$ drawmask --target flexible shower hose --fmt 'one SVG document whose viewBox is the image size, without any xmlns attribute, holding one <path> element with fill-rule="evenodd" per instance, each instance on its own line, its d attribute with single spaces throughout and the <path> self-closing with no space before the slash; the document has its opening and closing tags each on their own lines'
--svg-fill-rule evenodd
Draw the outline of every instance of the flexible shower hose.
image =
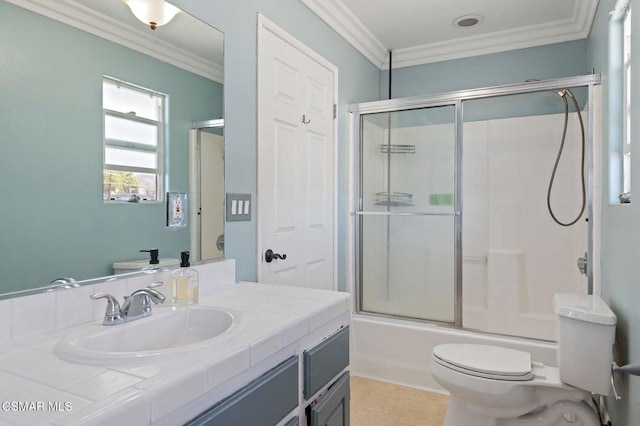
<svg viewBox="0 0 640 426">
<path fill-rule="evenodd" d="M 584 125 L 579 106 L 572 92 L 568 89 L 564 89 L 562 97 L 564 102 L 565 110 L 564 127 L 560 147 L 557 155 L 548 187 L 547 198 L 547 204 L 548 210 L 551 216 L 556 223 L 562 226 L 568 227 L 578 222 L 584 212 L 586 205 L 586 187 L 584 174 L 585 162 L 585 134 Z M 554 213 L 551 204 L 551 193 L 557 170 L 564 148 L 567 133 L 569 109 L 567 97 L 570 97 L 574 105 L 579 119 L 581 132 L 581 164 L 580 173 L 581 177 L 582 205 L 580 211 L 575 219 L 568 223 L 561 222 Z"/>
</svg>

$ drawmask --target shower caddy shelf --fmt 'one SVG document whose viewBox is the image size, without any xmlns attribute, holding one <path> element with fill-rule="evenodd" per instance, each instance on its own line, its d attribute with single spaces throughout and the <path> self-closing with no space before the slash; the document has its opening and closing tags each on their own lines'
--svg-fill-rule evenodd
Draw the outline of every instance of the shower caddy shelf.
<svg viewBox="0 0 640 426">
<path fill-rule="evenodd" d="M 374 204 L 378 206 L 413 206 L 413 195 L 406 192 L 393 192 L 389 194 L 385 191 L 380 192 L 376 192 L 376 200 Z M 380 144 L 380 154 L 416 154 L 416 145 L 386 144 Z"/>
<path fill-rule="evenodd" d="M 401 192 L 393 192 L 389 194 L 385 191 L 381 192 L 376 192 L 376 198 L 375 205 L 402 206 L 414 206 L 413 198 L 413 194 Z M 380 154 L 415 154 L 415 145 L 397 144 L 380 144 Z"/>
<path fill-rule="evenodd" d="M 390 144 L 380 144 L 380 153 L 385 154 L 415 154 L 415 145 L 394 144 L 388 145 Z"/>
<path fill-rule="evenodd" d="M 381 192 L 376 192 L 376 198 L 375 205 L 403 206 L 414 206 L 413 198 L 413 194 L 400 192 L 393 192 L 389 194 L 385 191 Z"/>
</svg>

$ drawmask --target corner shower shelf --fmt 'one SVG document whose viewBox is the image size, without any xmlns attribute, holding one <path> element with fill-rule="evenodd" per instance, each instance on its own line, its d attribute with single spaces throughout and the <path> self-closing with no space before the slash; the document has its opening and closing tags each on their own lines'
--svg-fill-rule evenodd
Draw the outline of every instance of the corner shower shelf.
<svg viewBox="0 0 640 426">
<path fill-rule="evenodd" d="M 415 154 L 415 145 L 390 144 L 380 144 L 380 153 L 385 154 L 391 153 L 392 154 Z"/>
<path fill-rule="evenodd" d="M 412 206 L 414 205 L 412 197 L 413 197 L 413 194 L 400 192 L 393 192 L 388 195 L 387 192 L 379 192 L 375 194 L 376 198 L 375 204 L 378 205 L 401 206 Z"/>
</svg>

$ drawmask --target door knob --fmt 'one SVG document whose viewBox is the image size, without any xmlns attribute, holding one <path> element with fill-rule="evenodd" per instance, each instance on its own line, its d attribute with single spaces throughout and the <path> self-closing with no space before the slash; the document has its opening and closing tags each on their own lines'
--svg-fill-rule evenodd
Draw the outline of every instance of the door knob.
<svg viewBox="0 0 640 426">
<path fill-rule="evenodd" d="M 277 253 L 274 253 L 272 249 L 267 249 L 265 252 L 264 258 L 267 263 L 269 263 L 273 261 L 271 260 L 278 259 L 285 260 L 287 256 L 286 254 L 281 255 Z"/>
</svg>

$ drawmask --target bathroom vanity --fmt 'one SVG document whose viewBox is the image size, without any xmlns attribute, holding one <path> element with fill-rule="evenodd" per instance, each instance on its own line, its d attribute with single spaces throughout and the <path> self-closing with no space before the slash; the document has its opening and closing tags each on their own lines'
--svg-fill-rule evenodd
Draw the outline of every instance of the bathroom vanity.
<svg viewBox="0 0 640 426">
<path fill-rule="evenodd" d="M 68 355 L 60 355 L 58 344 L 71 336 L 102 332 L 105 301 L 91 301 L 89 294 L 106 291 L 122 301 L 122 296 L 157 281 L 169 282 L 167 272 L 141 275 L 77 288 L 0 301 L 0 317 L 9 313 L 7 322 L 0 328 L 0 380 L 3 384 L 0 394 L 0 423 L 70 425 L 94 424 L 169 425 L 181 424 L 202 425 L 250 424 L 255 425 L 283 425 L 324 424 L 328 417 L 340 424 L 348 424 L 349 408 L 349 294 L 340 292 L 244 282 L 235 283 L 235 261 L 225 260 L 199 266 L 201 293 L 198 309 L 209 309 L 227 312 L 234 318 L 231 326 L 215 338 L 168 349 L 141 350 L 142 355 L 128 354 L 111 358 L 98 350 L 94 359 L 90 350 L 71 362 Z M 169 306 L 154 305 L 152 316 L 110 328 L 133 326 L 137 322 L 170 318 L 179 311 Z M 163 324 L 167 333 L 172 333 L 170 321 Z M 158 287 L 162 291 L 169 293 L 168 288 Z"/>
<path fill-rule="evenodd" d="M 292 411 L 298 407 L 300 390 L 303 395 L 302 405 L 306 406 L 305 412 L 294 416 L 284 423 L 287 426 L 306 424 L 313 426 L 326 425 L 331 418 L 331 424 L 349 425 L 349 371 L 342 371 L 348 366 L 349 344 L 348 327 L 344 327 L 313 347 L 304 351 L 302 358 L 295 354 L 283 362 L 221 402 L 215 404 L 209 409 L 187 424 L 192 425 L 222 426 L 231 425 L 269 425 L 282 424 Z M 299 378 L 299 369 L 303 371 L 303 385 L 301 390 Z M 306 423 L 300 420 L 303 415 L 307 418 Z"/>
</svg>

